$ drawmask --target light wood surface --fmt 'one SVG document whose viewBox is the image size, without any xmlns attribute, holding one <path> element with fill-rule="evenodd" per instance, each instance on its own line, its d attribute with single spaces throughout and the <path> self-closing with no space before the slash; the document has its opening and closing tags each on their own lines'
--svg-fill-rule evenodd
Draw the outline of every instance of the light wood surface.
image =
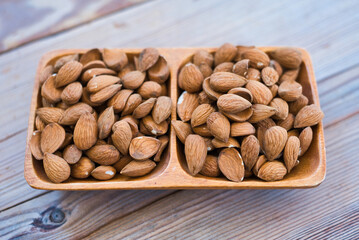
<svg viewBox="0 0 359 240">
<path fill-rule="evenodd" d="M 0 171 L 0 238 L 7 239 L 14 237 L 29 239 L 44 238 L 55 239 L 101 238 L 105 239 L 122 237 L 143 239 L 151 236 L 184 239 L 232 238 L 251 239 L 357 239 L 359 230 L 358 219 L 359 188 L 357 184 L 359 169 L 359 116 L 359 81 L 359 7 L 356 1 L 295 1 L 290 4 L 286 1 L 203 1 L 152 1 L 110 15 L 67 31 L 38 40 L 0 55 L 0 89 L 1 115 L 0 160 L 2 164 Z M 119 191 L 73 192 L 43 191 L 30 188 L 23 178 L 23 165 L 25 150 L 27 124 L 29 113 L 31 96 L 37 64 L 43 54 L 53 49 L 103 47 L 134 47 L 139 48 L 149 46 L 176 47 L 218 46 L 224 42 L 230 42 L 234 44 L 277 45 L 299 46 L 307 49 L 311 55 L 317 80 L 321 106 L 326 115 L 323 122 L 327 154 L 327 175 L 325 180 L 318 188 L 303 190 L 229 190 L 141 191 Z M 73 224 L 60 223 L 54 228 L 46 229 L 41 225 L 31 225 L 40 215 L 56 207 L 65 213 L 66 221 Z M 98 206 L 90 205 L 94 201 L 102 202 Z M 113 23 L 122 24 L 120 28 L 114 28 Z M 127 206 L 121 203 L 132 204 L 127 212 Z M 96 224 L 97 219 L 101 219 L 101 224 Z"/>
</svg>

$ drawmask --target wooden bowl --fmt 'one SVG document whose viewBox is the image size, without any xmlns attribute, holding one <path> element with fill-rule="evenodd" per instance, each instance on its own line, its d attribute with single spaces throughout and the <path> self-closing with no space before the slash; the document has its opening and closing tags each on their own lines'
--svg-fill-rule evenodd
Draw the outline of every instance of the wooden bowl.
<svg viewBox="0 0 359 240">
<path fill-rule="evenodd" d="M 171 127 L 170 134 L 170 141 L 167 149 L 157 167 L 148 175 L 138 178 L 130 178 L 118 175 L 112 179 L 107 181 L 99 181 L 92 178 L 82 180 L 72 178 L 62 183 L 56 184 L 51 182 L 46 176 L 41 162 L 32 157 L 28 144 L 34 130 L 35 112 L 38 106 L 39 100 L 39 75 L 46 65 L 52 64 L 60 57 L 71 54 L 78 53 L 84 53 L 87 49 L 73 49 L 71 50 L 59 50 L 46 53 L 41 59 L 37 70 L 32 99 L 29 120 L 25 161 L 25 177 L 30 186 L 37 189 L 56 190 L 93 190 L 116 189 L 265 189 L 288 188 L 306 188 L 318 186 L 324 180 L 326 167 L 325 158 L 325 147 L 322 121 L 313 130 L 313 138 L 312 145 L 301 159 L 300 164 L 293 169 L 283 180 L 272 182 L 266 182 L 256 178 L 250 178 L 238 183 L 230 181 L 222 177 L 214 178 L 202 176 L 201 175 L 194 177 L 187 172 L 187 167 L 183 150 L 183 146 L 176 138 L 175 133 Z M 179 69 L 186 63 L 190 61 L 193 54 L 201 48 L 164 48 L 158 50 L 167 60 L 170 67 L 171 78 L 168 82 L 169 93 L 173 103 L 172 115 L 171 119 L 176 119 L 176 104 L 179 92 L 177 84 L 177 78 Z M 300 49 L 303 56 L 303 61 L 298 80 L 303 86 L 303 94 L 309 99 L 309 103 L 314 103 L 319 106 L 319 98 L 312 63 L 308 53 L 305 49 Z M 130 58 L 140 53 L 142 49 L 122 49 L 127 53 Z M 261 49 L 267 52 L 272 51 L 278 47 L 261 47 Z M 212 52 L 216 50 L 215 48 L 202 48 Z"/>
</svg>

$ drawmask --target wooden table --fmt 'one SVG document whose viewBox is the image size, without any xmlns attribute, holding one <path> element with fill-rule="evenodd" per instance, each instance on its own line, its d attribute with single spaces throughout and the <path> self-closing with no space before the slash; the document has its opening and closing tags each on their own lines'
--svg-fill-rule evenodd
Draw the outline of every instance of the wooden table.
<svg viewBox="0 0 359 240">
<path fill-rule="evenodd" d="M 0 52 L 0 101 L 1 105 L 0 132 L 0 239 L 122 239 L 176 239 L 359 239 L 359 18 L 359 6 L 356 1 L 283 1 L 258 0 L 244 1 L 197 0 L 193 1 L 153 1 L 142 3 L 138 1 L 63 1 L 60 9 L 52 0 L 46 5 L 24 0 L 15 2 L 5 1 L 0 2 Z M 32 89 L 36 67 L 41 55 L 50 50 L 63 48 L 130 47 L 218 46 L 225 42 L 246 45 L 282 45 L 299 46 L 308 49 L 312 57 L 319 88 L 321 105 L 325 113 L 324 123 L 327 153 L 327 178 L 318 188 L 302 190 L 175 190 L 153 191 L 103 191 L 81 192 L 41 191 L 29 187 L 23 178 L 23 165 L 28 116 Z"/>
</svg>

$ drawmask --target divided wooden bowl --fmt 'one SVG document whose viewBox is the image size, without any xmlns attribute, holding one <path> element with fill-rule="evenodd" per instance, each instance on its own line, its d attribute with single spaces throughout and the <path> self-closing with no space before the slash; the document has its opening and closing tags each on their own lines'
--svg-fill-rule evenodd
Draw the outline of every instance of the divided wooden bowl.
<svg viewBox="0 0 359 240">
<path fill-rule="evenodd" d="M 31 187 L 39 189 L 54 190 L 79 190 L 132 189 L 265 189 L 288 188 L 306 188 L 318 186 L 325 179 L 326 163 L 325 147 L 322 121 L 313 128 L 313 139 L 311 147 L 300 159 L 300 164 L 297 166 L 282 180 L 274 182 L 266 182 L 254 177 L 246 179 L 242 182 L 233 182 L 228 180 L 223 177 L 213 178 L 200 175 L 193 177 L 188 173 L 183 146 L 176 137 L 175 133 L 172 128 L 169 133 L 170 141 L 166 151 L 157 167 L 148 175 L 138 178 L 130 178 L 119 175 L 108 181 L 99 181 L 92 178 L 82 180 L 72 178 L 62 183 L 52 183 L 46 176 L 41 162 L 33 158 L 28 143 L 34 130 L 35 112 L 40 101 L 40 95 L 39 76 L 46 65 L 52 64 L 59 58 L 66 55 L 86 52 L 86 49 L 72 49 L 68 50 L 58 50 L 47 53 L 40 60 L 36 75 L 30 111 L 25 160 L 25 178 Z M 190 61 L 193 55 L 199 48 L 163 48 L 158 51 L 167 59 L 170 69 L 170 79 L 168 83 L 169 94 L 173 103 L 173 107 L 171 119 L 177 119 L 176 110 L 176 104 L 180 91 L 177 85 L 178 72 L 183 65 Z M 309 99 L 309 103 L 314 103 L 319 106 L 319 98 L 312 63 L 307 50 L 301 49 L 303 61 L 299 75 L 297 80 L 303 85 L 303 94 Z M 139 54 L 143 49 L 122 49 L 126 52 L 130 59 Z M 274 50 L 278 47 L 261 47 L 262 51 L 269 52 Z M 214 53 L 217 48 L 202 48 Z"/>
</svg>

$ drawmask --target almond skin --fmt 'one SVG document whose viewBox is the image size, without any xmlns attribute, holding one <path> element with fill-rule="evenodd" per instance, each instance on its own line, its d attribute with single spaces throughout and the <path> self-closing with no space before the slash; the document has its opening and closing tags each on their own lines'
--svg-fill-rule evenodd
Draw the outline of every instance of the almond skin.
<svg viewBox="0 0 359 240">
<path fill-rule="evenodd" d="M 138 177 L 143 176 L 151 172 L 156 166 L 156 165 L 153 161 L 149 160 L 139 161 L 134 160 L 129 163 L 122 169 L 120 173 L 125 176 L 132 177 Z"/>
<path fill-rule="evenodd" d="M 120 154 L 118 150 L 112 145 L 105 144 L 103 145 L 96 145 L 92 147 L 88 150 L 86 151 L 86 155 L 93 161 L 101 165 L 111 165 L 117 162 L 120 158 Z"/>
<path fill-rule="evenodd" d="M 289 111 L 288 103 L 282 99 L 280 98 L 275 98 L 270 102 L 269 106 L 274 108 L 276 109 L 276 113 L 271 117 L 274 119 L 283 120 L 287 118 Z"/>
<path fill-rule="evenodd" d="M 249 70 L 248 71 L 245 77 L 249 80 L 260 81 L 261 77 L 260 71 L 257 69 L 251 67 L 247 69 Z"/>
<path fill-rule="evenodd" d="M 307 127 L 299 134 L 300 146 L 300 154 L 298 155 L 302 156 L 304 155 L 310 146 L 313 138 L 313 132 L 311 127 Z"/>
<path fill-rule="evenodd" d="M 207 121 L 208 116 L 213 112 L 216 110 L 209 104 L 201 104 L 193 111 L 191 119 L 191 123 L 192 127 L 196 127 L 206 123 Z"/>
<path fill-rule="evenodd" d="M 161 84 L 164 83 L 165 83 L 169 76 L 170 72 L 166 59 L 162 56 L 159 56 L 159 58 L 155 65 L 151 67 L 148 71 L 148 76 L 151 81 L 154 81 Z"/>
<path fill-rule="evenodd" d="M 139 60 L 139 70 L 143 72 L 155 65 L 159 57 L 159 53 L 157 49 L 153 48 L 146 48 L 140 53 Z"/>
<path fill-rule="evenodd" d="M 57 72 L 58 72 L 59 69 L 68 62 L 71 61 L 78 61 L 79 59 L 79 54 L 72 54 L 74 55 L 70 55 L 64 56 L 60 58 L 55 62 L 54 67 L 54 71 Z"/>
<path fill-rule="evenodd" d="M 82 71 L 87 71 L 88 69 L 97 68 L 106 68 L 106 64 L 101 60 L 96 60 L 92 61 L 87 63 L 88 64 L 83 65 L 83 67 Z"/>
<path fill-rule="evenodd" d="M 76 61 L 70 61 L 61 67 L 57 75 L 56 76 L 55 83 L 55 87 L 61 87 L 66 85 L 77 80 L 77 79 L 80 75 L 82 71 L 83 65 L 80 63 Z"/>
<path fill-rule="evenodd" d="M 110 166 L 98 166 L 91 172 L 91 176 L 98 180 L 107 180 L 111 179 L 115 176 L 116 172 L 116 169 L 114 167 Z"/>
<path fill-rule="evenodd" d="M 155 106 L 156 98 L 149 98 L 134 109 L 132 116 L 137 119 L 142 118 L 149 114 L 152 111 L 154 104 Z"/>
<path fill-rule="evenodd" d="M 237 53 L 237 48 L 231 44 L 230 43 L 226 43 L 219 47 L 215 54 L 214 59 L 215 66 L 216 66 L 224 62 L 230 62 L 236 57 Z"/>
<path fill-rule="evenodd" d="M 145 81 L 138 90 L 138 92 L 142 97 L 142 98 L 146 99 L 153 98 L 151 97 L 156 98 L 160 96 L 162 89 L 160 84 L 156 82 L 152 81 Z"/>
<path fill-rule="evenodd" d="M 268 118 L 272 116 L 276 113 L 276 109 L 272 107 L 267 106 L 262 104 L 254 104 L 253 106 L 252 104 L 253 113 L 251 117 L 250 117 L 248 121 L 251 123 L 256 123 L 263 120 Z"/>
<path fill-rule="evenodd" d="M 116 170 L 117 172 L 121 172 L 121 171 L 126 165 L 132 161 L 134 160 L 129 156 L 127 155 L 128 156 L 124 156 L 119 159 L 113 166 Z"/>
<path fill-rule="evenodd" d="M 115 123 L 114 126 L 116 125 L 116 127 L 111 137 L 112 141 L 114 145 L 121 153 L 121 154 L 126 155 L 128 154 L 128 149 L 130 145 L 132 137 L 132 133 L 130 125 L 126 121 L 122 120 L 120 121 Z"/>
<path fill-rule="evenodd" d="M 188 123 L 183 122 L 178 120 L 172 120 L 171 124 L 175 131 L 176 135 L 180 141 L 184 144 L 187 137 L 191 134 L 193 134 L 191 127 L 192 126 Z"/>
<path fill-rule="evenodd" d="M 59 124 L 55 123 L 50 123 L 45 127 L 41 134 L 41 138 L 40 142 L 41 146 L 41 149 L 43 153 L 53 153 L 60 148 L 65 138 L 65 130 Z"/>
<path fill-rule="evenodd" d="M 203 63 L 207 64 L 207 66 L 212 67 L 214 60 L 214 59 L 213 55 L 208 52 L 209 51 L 203 50 L 199 50 L 194 54 L 193 59 L 193 63 L 198 66 L 199 66 Z"/>
<path fill-rule="evenodd" d="M 46 99 L 49 103 L 56 103 L 60 101 L 61 101 L 61 97 L 63 89 L 64 88 L 56 88 L 55 86 L 55 82 L 56 76 L 52 75 L 50 75 L 41 87 L 41 96 Z"/>
<path fill-rule="evenodd" d="M 118 92 L 109 100 L 107 105 L 109 106 L 113 106 L 115 113 L 121 112 L 125 107 L 127 101 L 130 96 L 133 92 L 133 90 L 125 89 L 123 89 Z"/>
<path fill-rule="evenodd" d="M 245 59 L 241 60 L 234 64 L 233 67 L 232 71 L 236 74 L 244 77 L 247 75 L 249 66 L 249 59 Z"/>
<path fill-rule="evenodd" d="M 259 154 L 260 147 L 258 139 L 253 135 L 249 135 L 243 139 L 241 149 L 241 153 L 245 167 L 248 171 L 251 171 L 256 162 L 257 159 Z"/>
<path fill-rule="evenodd" d="M 238 87 L 239 88 L 234 88 L 228 91 L 228 94 L 234 94 L 239 96 L 245 99 L 250 102 L 254 101 L 253 100 L 253 96 L 251 92 L 247 89 L 246 88 Z"/>
<path fill-rule="evenodd" d="M 265 154 L 268 160 L 273 160 L 277 158 L 284 148 L 287 140 L 287 132 L 284 128 L 277 126 L 275 126 L 270 128 L 265 132 L 264 139 L 264 148 Z"/>
<path fill-rule="evenodd" d="M 158 139 L 152 137 L 140 136 L 142 137 L 137 137 L 133 139 L 132 140 L 129 147 L 129 152 L 130 156 L 136 160 L 145 160 L 151 157 L 157 153 L 160 147 L 161 143 Z"/>
<path fill-rule="evenodd" d="M 231 136 L 234 137 L 244 136 L 254 134 L 256 130 L 252 124 L 248 122 L 244 122 L 240 123 L 239 122 L 237 123 L 233 123 L 231 124 L 230 133 Z"/>
<path fill-rule="evenodd" d="M 280 78 L 283 73 L 283 69 L 280 64 L 276 61 L 275 60 L 271 60 L 270 63 L 270 67 L 271 67 L 276 70 L 276 71 L 278 74 Z"/>
<path fill-rule="evenodd" d="M 101 76 L 96 76 L 91 79 L 88 83 L 87 86 L 87 90 L 91 93 L 95 93 L 107 87 L 117 83 L 120 81 L 120 78 L 116 77 L 117 76 L 105 75 L 99 75 Z"/>
<path fill-rule="evenodd" d="M 285 71 L 283 75 L 281 76 L 279 81 L 278 83 L 280 84 L 285 81 L 296 81 L 297 78 L 299 73 L 299 67 L 298 69 L 294 69 Z"/>
<path fill-rule="evenodd" d="M 257 104 L 261 104 L 268 105 L 272 99 L 273 97 L 272 93 L 269 88 L 262 83 L 257 81 L 251 80 L 247 82 L 246 88 L 252 93 L 253 99 L 253 103 Z"/>
<path fill-rule="evenodd" d="M 255 165 L 254 165 L 252 170 L 255 175 L 257 176 L 260 168 L 266 161 L 267 163 L 267 157 L 266 159 L 265 155 L 262 155 L 258 157 L 256 161 Z"/>
<path fill-rule="evenodd" d="M 282 127 L 286 129 L 288 131 L 293 128 L 295 117 L 293 114 L 289 113 L 287 117 L 288 118 L 286 118 L 282 120 L 277 121 L 277 125 Z"/>
<path fill-rule="evenodd" d="M 211 155 L 207 155 L 205 161 L 205 162 L 200 172 L 200 174 L 204 175 L 205 176 L 212 177 L 216 177 L 220 175 L 220 172 L 218 164 L 218 157 Z"/>
<path fill-rule="evenodd" d="M 220 72 L 232 72 L 232 71 L 234 64 L 231 62 L 224 62 L 216 66 L 214 70 L 213 69 L 213 73 Z"/>
<path fill-rule="evenodd" d="M 287 174 L 287 170 L 285 166 L 282 162 L 276 161 L 267 161 L 261 166 L 258 172 L 257 176 L 263 180 L 268 181 L 275 181 L 283 179 L 286 174 Z"/>
<path fill-rule="evenodd" d="M 319 123 L 323 118 L 324 117 L 324 113 L 321 110 L 317 105 L 312 104 L 304 107 L 300 110 L 296 116 L 294 124 L 295 129 L 296 128 L 302 128 L 315 125 Z"/>
<path fill-rule="evenodd" d="M 274 85 L 279 79 L 279 76 L 276 70 L 271 67 L 266 67 L 262 69 L 261 74 L 262 79 L 265 84 L 265 85 L 270 86 Z"/>
<path fill-rule="evenodd" d="M 89 50 L 81 56 L 80 61 L 81 64 L 84 65 L 92 61 L 97 60 L 102 60 L 102 55 L 98 48 L 94 48 Z"/>
<path fill-rule="evenodd" d="M 243 77 L 233 73 L 227 72 L 216 72 L 218 73 L 213 73 L 210 78 L 210 87 L 215 91 L 225 93 L 229 91 L 230 89 L 244 86 L 247 82 L 247 80 Z"/>
<path fill-rule="evenodd" d="M 44 129 L 45 125 L 45 124 L 41 119 L 39 116 L 36 116 L 35 120 L 35 124 L 36 130 L 42 131 Z"/>
<path fill-rule="evenodd" d="M 41 131 L 34 131 L 31 138 L 29 142 L 29 145 L 31 152 L 35 159 L 40 160 L 42 160 L 44 156 L 43 157 L 43 153 L 41 149 Z"/>
<path fill-rule="evenodd" d="M 156 102 L 153 108 L 152 113 L 153 121 L 154 119 L 155 123 L 159 124 L 168 118 L 171 114 L 172 106 L 172 102 L 170 97 L 165 96 L 161 96 L 159 97 L 158 97 Z"/>
<path fill-rule="evenodd" d="M 130 95 L 123 110 L 121 114 L 121 116 L 124 116 L 132 114 L 137 107 L 142 103 L 142 98 L 140 94 L 135 93 L 135 94 Z"/>
<path fill-rule="evenodd" d="M 166 148 L 168 144 L 169 140 L 169 137 L 166 135 L 159 137 L 158 139 L 161 143 L 160 147 L 154 158 L 154 160 L 155 162 L 159 162 L 161 159 L 162 154 Z"/>
<path fill-rule="evenodd" d="M 59 122 L 59 121 L 64 114 L 64 110 L 60 108 L 50 107 L 41 107 L 43 108 L 38 108 L 36 111 L 36 115 L 39 116 L 42 121 L 46 124 L 51 123 L 55 123 Z"/>
<path fill-rule="evenodd" d="M 63 102 L 69 105 L 71 105 L 77 103 L 80 99 L 82 95 L 83 91 L 83 90 L 82 86 L 80 82 L 73 82 L 65 87 L 61 94 L 61 98 Z"/>
<path fill-rule="evenodd" d="M 277 49 L 271 53 L 271 55 L 273 58 L 275 60 L 281 65 L 286 68 L 298 68 L 300 65 L 302 61 L 302 56 L 300 51 L 294 48 L 279 48 Z"/>
<path fill-rule="evenodd" d="M 231 120 L 237 122 L 242 122 L 246 121 L 251 117 L 253 113 L 253 109 L 251 108 L 249 108 L 245 110 L 235 114 L 226 112 L 222 112 L 223 114 L 224 115 Z"/>
<path fill-rule="evenodd" d="M 284 100 L 288 102 L 294 101 L 298 99 L 302 94 L 302 87 L 298 82 L 292 81 L 283 81 L 279 86 L 278 91 L 278 95 Z"/>
<path fill-rule="evenodd" d="M 115 121 L 115 117 L 113 108 L 112 106 L 107 108 L 99 115 L 99 117 L 97 123 L 99 131 L 99 139 L 102 139 L 106 138 L 110 135 L 112 127 Z"/>
<path fill-rule="evenodd" d="M 234 138 L 230 137 L 227 142 L 224 142 L 216 138 L 212 139 L 211 141 L 214 148 L 230 148 L 232 147 L 239 148 L 240 146 L 239 142 Z"/>
<path fill-rule="evenodd" d="M 237 113 L 238 113 L 248 108 L 252 105 L 249 101 L 244 98 L 234 94 L 224 94 L 218 98 L 217 105 L 219 110 L 224 112 Z"/>
<path fill-rule="evenodd" d="M 84 179 L 90 176 L 91 172 L 95 169 L 95 165 L 90 159 L 86 157 L 82 157 L 78 162 L 71 166 L 71 176 L 75 178 L 82 179 Z"/>
<path fill-rule="evenodd" d="M 298 99 L 294 101 L 289 103 L 289 112 L 295 115 L 297 115 L 300 110 L 307 105 L 309 101 L 307 97 L 303 95 L 301 95 Z"/>
<path fill-rule="evenodd" d="M 204 140 L 201 136 L 193 134 L 191 134 L 186 138 L 185 145 L 185 153 L 188 169 L 190 173 L 190 174 L 194 176 L 200 172 L 205 162 L 207 154 L 207 146 Z"/>
<path fill-rule="evenodd" d="M 121 50 L 117 49 L 106 49 L 106 47 L 103 51 L 103 59 L 106 64 L 109 68 L 114 70 L 117 71 L 121 70 L 123 67 L 127 65 L 128 61 L 128 59 L 126 53 Z"/>
<path fill-rule="evenodd" d="M 43 70 L 40 75 L 39 78 L 40 85 L 41 85 L 52 75 L 54 71 L 54 67 L 51 65 L 47 65 Z"/>
<path fill-rule="evenodd" d="M 189 93 L 185 91 L 179 96 L 177 103 L 177 113 L 180 119 L 185 122 L 190 120 L 193 112 L 199 105 L 199 102 L 198 95 L 196 94 Z"/>
<path fill-rule="evenodd" d="M 210 77 L 209 77 L 205 79 L 204 80 L 202 86 L 203 90 L 207 95 L 210 100 L 215 101 L 222 95 L 222 93 L 214 91 L 210 85 Z"/>
<path fill-rule="evenodd" d="M 146 76 L 146 74 L 139 71 L 132 71 L 128 73 L 122 78 L 122 83 L 125 88 L 130 89 L 136 89 L 140 87 L 144 81 Z"/>
<path fill-rule="evenodd" d="M 179 78 L 179 82 L 181 82 L 181 88 L 189 93 L 193 93 L 198 92 L 202 90 L 202 85 L 204 78 L 201 72 L 197 66 L 191 63 L 187 63 L 181 70 L 178 77 Z"/>
<path fill-rule="evenodd" d="M 45 153 L 44 156 L 43 164 L 45 171 L 46 174 L 51 181 L 55 183 L 59 183 L 64 181 L 68 179 L 70 175 L 71 170 L 69 164 L 62 158 L 50 153 Z"/>
<path fill-rule="evenodd" d="M 104 68 L 93 68 L 88 70 L 87 70 L 82 74 L 81 79 L 83 83 L 86 83 L 92 79 L 93 77 L 103 75 L 116 75 L 116 72 L 110 69 Z"/>
<path fill-rule="evenodd" d="M 98 134 L 98 129 L 96 121 L 94 117 L 91 113 L 85 112 L 87 113 L 82 114 L 78 121 L 77 121 L 76 125 L 74 129 L 73 139 L 75 144 L 78 149 L 82 150 L 86 150 L 90 148 L 96 143 Z"/>
<path fill-rule="evenodd" d="M 90 100 L 94 103 L 102 103 L 106 101 L 112 97 L 121 89 L 122 85 L 120 84 L 114 84 L 104 88 L 97 92 L 90 95 Z"/>
<path fill-rule="evenodd" d="M 201 63 L 198 67 L 203 76 L 204 79 L 208 78 L 209 77 L 210 77 L 213 72 L 212 68 L 207 64 L 205 63 Z M 203 85 L 202 83 L 202 87 L 203 89 Z"/>
<path fill-rule="evenodd" d="M 150 135 L 158 136 L 163 135 L 168 131 L 168 123 L 167 121 L 163 121 L 158 124 L 154 121 L 151 115 L 148 115 L 141 120 L 140 127 L 141 132 L 143 132 L 141 126 L 142 126 L 141 123 L 143 124 L 143 127 L 145 127 L 149 134 Z"/>
<path fill-rule="evenodd" d="M 242 158 L 237 150 L 233 148 L 226 148 L 221 151 L 218 158 L 218 162 L 219 168 L 226 178 L 230 180 L 235 182 L 239 182 L 243 180 L 245 171 Z"/>
<path fill-rule="evenodd" d="M 218 112 L 212 112 L 207 119 L 207 125 L 209 130 L 213 136 L 224 142 L 227 142 L 229 138 L 230 132 L 230 123 L 226 117 L 222 114 Z"/>
<path fill-rule="evenodd" d="M 78 162 L 80 159 L 82 155 L 82 151 L 77 148 L 76 145 L 72 144 L 70 145 L 68 145 L 63 151 L 63 157 L 66 162 L 70 164 L 74 164 Z"/>
<path fill-rule="evenodd" d="M 76 124 L 76 123 L 81 116 L 83 114 L 87 112 L 90 113 L 94 112 L 92 107 L 85 103 L 80 102 L 72 106 L 65 110 L 62 117 L 60 118 L 59 123 L 62 125 L 71 125 Z"/>
<path fill-rule="evenodd" d="M 296 162 L 298 159 L 300 148 L 300 141 L 297 136 L 292 136 L 288 138 L 284 151 L 283 156 L 284 160 L 288 173 L 289 173 L 296 164 Z"/>
<path fill-rule="evenodd" d="M 249 63 L 251 67 L 259 69 L 269 66 L 270 60 L 267 54 L 261 50 L 256 48 L 254 48 L 243 52 L 241 56 L 242 56 L 242 59 L 249 59 L 250 61 Z"/>
<path fill-rule="evenodd" d="M 203 137 L 213 137 L 213 136 L 208 127 L 207 124 L 202 124 L 204 125 L 201 125 L 197 127 L 192 127 L 192 129 L 194 133 L 199 135 Z"/>
</svg>

